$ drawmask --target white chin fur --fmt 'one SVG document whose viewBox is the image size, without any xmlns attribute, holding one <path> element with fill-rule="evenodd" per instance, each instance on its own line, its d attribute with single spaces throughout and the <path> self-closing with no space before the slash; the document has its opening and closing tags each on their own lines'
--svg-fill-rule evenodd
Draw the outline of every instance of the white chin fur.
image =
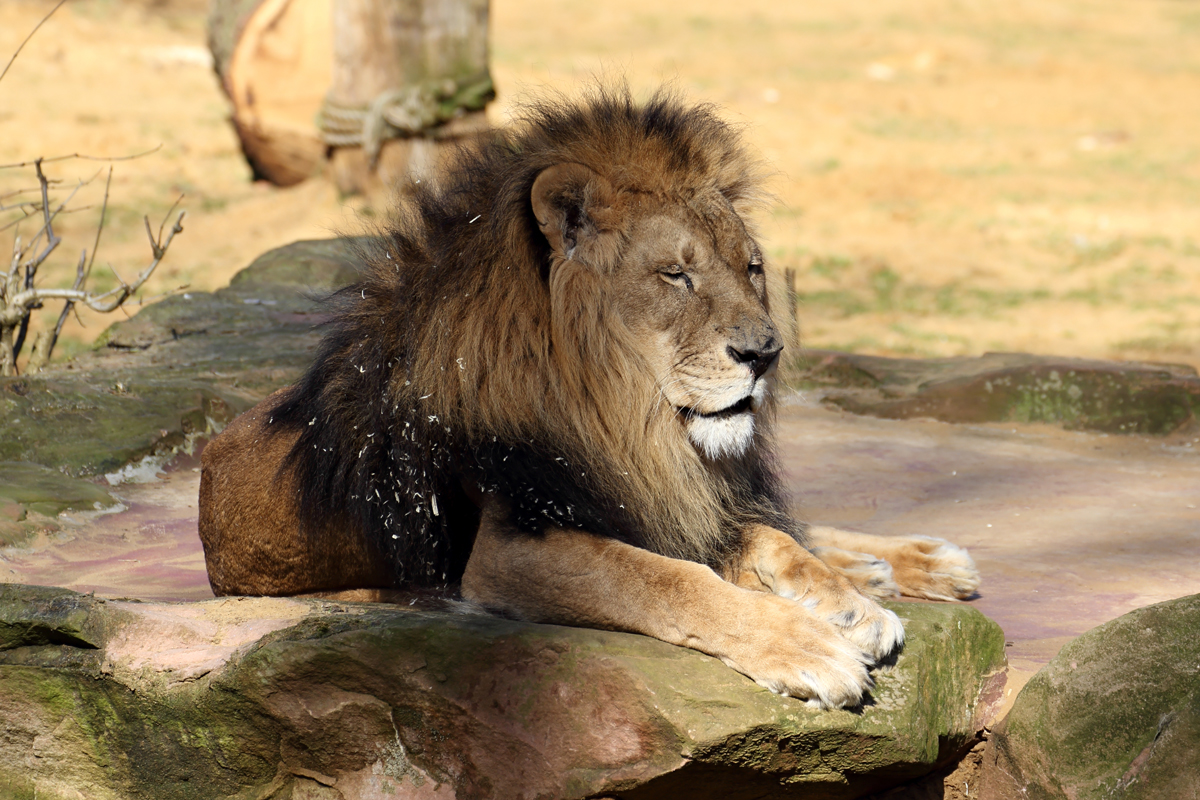
<svg viewBox="0 0 1200 800">
<path fill-rule="evenodd" d="M 754 414 L 746 412 L 729 417 L 713 418 L 694 416 L 688 421 L 688 434 L 693 444 L 713 460 L 740 455 L 748 449 L 753 439 L 754 429 Z"/>
</svg>

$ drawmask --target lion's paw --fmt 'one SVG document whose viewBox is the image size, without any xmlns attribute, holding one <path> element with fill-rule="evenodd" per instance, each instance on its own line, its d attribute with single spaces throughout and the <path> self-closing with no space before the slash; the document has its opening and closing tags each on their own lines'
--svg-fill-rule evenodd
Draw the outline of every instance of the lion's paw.
<svg viewBox="0 0 1200 800">
<path fill-rule="evenodd" d="M 959 600 L 968 598 L 975 594 L 980 585 L 980 575 L 967 550 L 943 539 L 924 536 L 912 536 L 903 538 L 904 545 L 890 558 L 896 582 L 904 595 L 937 600 Z"/>
<path fill-rule="evenodd" d="M 806 654 L 806 658 L 798 658 L 782 668 L 755 678 L 757 684 L 781 695 L 805 700 L 809 705 L 824 709 L 861 706 L 865 694 L 873 688 L 873 681 L 868 671 L 865 654 L 846 641 L 843 646 L 831 646 L 826 653 Z"/>
<path fill-rule="evenodd" d="M 877 661 L 881 660 L 898 649 L 903 644 L 905 636 L 903 624 L 895 613 L 882 607 L 872 600 L 863 596 L 847 594 L 835 603 L 824 603 L 816 609 L 828 621 L 837 627 L 843 636 Z"/>
<path fill-rule="evenodd" d="M 895 580 L 891 564 L 885 560 L 870 554 L 851 551 L 833 547 L 815 547 L 810 551 L 827 565 L 845 577 L 862 593 L 870 597 L 883 599 L 895 597 L 900 594 L 900 589 Z"/>
<path fill-rule="evenodd" d="M 720 656 L 726 664 L 749 677 L 759 685 L 779 694 L 808 701 L 810 705 L 828 709 L 858 706 L 873 684 L 868 669 L 873 657 L 841 634 L 834 626 L 812 615 L 800 605 L 790 603 L 761 608 L 753 635 L 741 639 L 735 651 Z"/>
</svg>

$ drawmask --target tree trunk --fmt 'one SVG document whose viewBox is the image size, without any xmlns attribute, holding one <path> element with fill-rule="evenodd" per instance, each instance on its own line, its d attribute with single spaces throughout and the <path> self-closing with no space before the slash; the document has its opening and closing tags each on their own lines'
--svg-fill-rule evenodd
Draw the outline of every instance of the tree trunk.
<svg viewBox="0 0 1200 800">
<path fill-rule="evenodd" d="M 333 72 L 322 120 L 327 143 L 334 145 L 332 157 L 335 181 L 344 193 L 364 192 L 394 186 L 405 177 L 417 178 L 426 173 L 463 138 L 476 136 L 486 129 L 485 105 L 494 95 L 488 65 L 487 29 L 488 0 L 333 0 Z"/>
<path fill-rule="evenodd" d="M 330 31 L 334 0 L 211 0 L 209 22 L 209 42 L 217 74 L 233 106 L 233 122 L 245 154 L 256 176 L 282 186 L 296 184 L 320 170 L 328 151 L 316 122 L 332 74 L 333 44 Z"/>
</svg>

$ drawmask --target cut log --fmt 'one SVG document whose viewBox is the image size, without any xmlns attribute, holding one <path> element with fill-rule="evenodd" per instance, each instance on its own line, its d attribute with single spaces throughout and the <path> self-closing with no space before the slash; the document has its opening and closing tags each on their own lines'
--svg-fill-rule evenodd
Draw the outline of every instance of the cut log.
<svg viewBox="0 0 1200 800">
<path fill-rule="evenodd" d="M 484 108 L 494 95 L 489 69 L 487 40 L 488 0 L 334 0 L 334 52 L 332 80 L 322 118 L 325 141 L 333 146 L 333 174 L 340 190 L 347 193 L 367 192 L 396 185 L 404 178 L 419 178 L 456 146 L 487 129 Z"/>
<path fill-rule="evenodd" d="M 209 40 L 217 73 L 233 107 L 233 122 L 244 153 L 256 176 L 281 186 L 299 183 L 320 170 L 328 152 L 316 122 L 333 73 L 333 0 L 212 0 L 209 19 Z"/>
</svg>

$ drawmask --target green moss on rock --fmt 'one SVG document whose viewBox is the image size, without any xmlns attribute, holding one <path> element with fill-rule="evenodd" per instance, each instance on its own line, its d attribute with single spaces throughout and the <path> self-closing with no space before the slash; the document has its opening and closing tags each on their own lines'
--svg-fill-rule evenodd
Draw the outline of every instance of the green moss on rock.
<svg viewBox="0 0 1200 800">
<path fill-rule="evenodd" d="M 792 384 L 824 390 L 826 401 L 852 412 L 897 419 L 924 417 L 959 423 L 1002 422 L 1034 422 L 1056 424 L 1069 429 L 1164 435 L 1196 422 L 1200 407 L 1200 379 L 1193 368 L 1183 365 L 1099 361 L 995 352 L 977 358 L 899 359 L 815 351 L 786 376 Z"/>
<path fill-rule="evenodd" d="M 0 584 L 0 651 L 43 645 L 60 645 L 95 650 L 104 644 L 104 616 L 99 607 L 104 603 L 100 600 L 60 588 Z"/>
<path fill-rule="evenodd" d="M 623 797 L 856 797 L 927 773 L 973 742 L 1003 677 L 1003 637 L 995 625 L 966 605 L 895 604 L 907 625 L 908 643 L 894 665 L 879 669 L 872 703 L 857 711 L 822 712 L 765 691 L 714 658 L 637 635 L 505 621 L 487 616 L 288 600 L 307 617 L 227 653 L 226 661 L 198 672 L 177 655 L 197 647 L 197 658 L 209 658 L 206 644 L 178 633 L 199 617 L 244 625 L 279 614 L 278 600 L 222 600 L 190 605 L 105 603 L 58 590 L 10 586 L 0 606 L 9 625 L 42 625 L 37 636 L 23 634 L 0 652 L 0 715 L 11 721 L 0 743 L 0 781 L 19 788 L 27 778 L 48 789 L 75 780 L 101 798 L 289 797 L 321 786 L 353 793 L 447 789 L 459 798 L 584 797 L 617 792 Z M 66 657 L 82 643 L 100 643 L 89 659 Z M 53 641 L 67 628 L 77 632 L 67 645 Z"/>
<path fill-rule="evenodd" d="M 1189 797 L 1200 782 L 1200 662 L 1200 599 L 1198 595 L 1142 608 L 1089 631 L 1071 642 L 1025 686 L 996 735 L 985 762 L 986 782 L 994 798 L 1021 797 L 1040 799 L 1161 798 Z"/>
</svg>

